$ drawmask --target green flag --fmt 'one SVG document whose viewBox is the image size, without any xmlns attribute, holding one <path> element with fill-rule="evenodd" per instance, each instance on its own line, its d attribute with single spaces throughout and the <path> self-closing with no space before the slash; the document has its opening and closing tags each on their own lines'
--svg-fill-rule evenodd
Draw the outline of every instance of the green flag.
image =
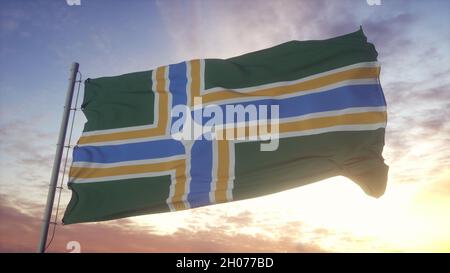
<svg viewBox="0 0 450 273">
<path fill-rule="evenodd" d="M 69 183 L 72 195 L 63 220 L 65 224 L 115 219 L 130 216 L 186 209 L 255 197 L 290 189 L 334 176 L 343 175 L 353 180 L 369 195 L 377 197 L 385 192 L 388 168 L 384 163 L 382 155 L 386 122 L 386 104 L 379 80 L 380 69 L 375 48 L 360 31 L 322 41 L 292 41 L 270 48 L 228 59 L 200 59 L 159 67 L 154 70 L 86 80 L 83 111 L 87 119 L 83 133 L 74 150 Z"/>
</svg>

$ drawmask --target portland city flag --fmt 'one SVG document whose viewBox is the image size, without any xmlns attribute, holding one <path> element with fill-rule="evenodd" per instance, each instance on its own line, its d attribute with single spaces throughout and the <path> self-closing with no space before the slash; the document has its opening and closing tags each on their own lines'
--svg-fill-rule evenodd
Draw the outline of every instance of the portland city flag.
<svg viewBox="0 0 450 273">
<path fill-rule="evenodd" d="M 379 80 L 380 67 L 377 61 L 377 51 L 361 30 L 327 40 L 292 41 L 270 48 L 227 59 L 197 59 L 159 67 L 153 70 L 86 80 L 82 109 L 87 119 L 83 133 L 73 151 L 73 158 L 68 185 L 73 192 L 63 219 L 65 224 L 108 220 L 138 215 L 181 210 L 271 194 L 339 175 L 347 177 L 357 184 L 370 196 L 379 197 L 385 192 L 388 169 L 382 156 L 386 123 L 386 104 Z"/>
</svg>

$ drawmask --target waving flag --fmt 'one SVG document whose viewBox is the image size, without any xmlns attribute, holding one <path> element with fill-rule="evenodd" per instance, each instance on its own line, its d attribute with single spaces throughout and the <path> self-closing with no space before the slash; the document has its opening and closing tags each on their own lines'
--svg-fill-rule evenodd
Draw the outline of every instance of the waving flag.
<svg viewBox="0 0 450 273">
<path fill-rule="evenodd" d="M 322 41 L 292 41 L 267 49 L 228 59 L 200 59 L 159 67 L 154 70 L 86 80 L 83 111 L 87 118 L 83 133 L 74 150 L 69 183 L 72 195 L 63 220 L 65 224 L 115 219 L 130 216 L 186 209 L 260 196 L 296 187 L 338 175 L 346 176 L 358 184 L 367 194 L 377 197 L 383 194 L 386 186 L 388 169 L 382 157 L 386 119 L 386 104 L 379 81 L 380 69 L 375 48 L 361 31 Z M 263 135 L 260 124 L 270 124 L 270 130 L 265 131 L 266 139 L 252 137 L 254 133 Z M 204 127 L 202 133 L 190 139 L 182 136 L 189 136 L 198 126 Z M 233 133 L 243 128 L 243 137 L 229 138 L 230 129 Z M 277 143 L 271 149 L 261 149 L 275 138 Z M 234 109 L 232 123 L 227 118 L 229 109 Z M 244 109 L 244 114 L 239 116 L 237 109 Z M 228 126 L 234 122 L 236 127 Z"/>
</svg>

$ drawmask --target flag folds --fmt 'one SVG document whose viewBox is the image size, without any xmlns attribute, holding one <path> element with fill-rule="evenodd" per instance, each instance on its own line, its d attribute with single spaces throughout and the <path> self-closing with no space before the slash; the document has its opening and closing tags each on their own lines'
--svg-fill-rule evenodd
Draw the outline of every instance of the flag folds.
<svg viewBox="0 0 450 273">
<path fill-rule="evenodd" d="M 64 224 L 108 220 L 137 215 L 173 211 L 250 198 L 285 190 L 342 174 L 354 181 L 369 195 L 377 197 L 385 192 L 388 168 L 384 163 L 382 155 L 386 122 L 386 105 L 379 79 L 380 69 L 375 48 L 360 31 L 322 41 L 294 41 L 229 59 L 198 59 L 160 67 L 154 70 L 86 80 L 84 99 L 82 107 L 87 120 L 82 134 L 74 150 L 69 182 L 72 196 L 63 219 Z M 176 109 L 186 109 L 184 120 L 202 114 L 196 125 L 205 125 L 213 119 L 223 127 L 215 126 L 226 132 L 230 122 L 216 113 L 240 106 L 248 110 L 237 125 L 245 129 L 245 138 L 205 138 L 181 139 L 174 136 L 174 125 L 180 122 L 181 112 L 175 115 Z M 268 140 L 250 138 L 252 123 L 275 117 L 278 141 L 277 148 L 267 152 L 260 147 Z M 262 117 L 261 112 L 268 111 L 277 105 L 277 111 Z M 256 109 L 256 116 L 248 109 Z"/>
</svg>

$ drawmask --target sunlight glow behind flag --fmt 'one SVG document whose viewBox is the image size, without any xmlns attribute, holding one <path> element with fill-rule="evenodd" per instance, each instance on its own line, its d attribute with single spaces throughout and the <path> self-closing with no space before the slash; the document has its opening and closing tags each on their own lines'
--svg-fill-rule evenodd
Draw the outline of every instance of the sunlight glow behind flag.
<svg viewBox="0 0 450 273">
<path fill-rule="evenodd" d="M 224 60 L 220 59 L 193 60 L 156 68 L 154 70 L 86 80 L 83 111 L 87 118 L 83 133 L 74 149 L 69 184 L 72 196 L 63 219 L 64 224 L 107 220 L 138 215 L 186 209 L 260 196 L 289 189 L 338 175 L 346 176 L 359 185 L 367 194 L 377 197 L 385 192 L 388 168 L 384 163 L 382 155 L 386 122 L 386 104 L 379 80 L 380 70 L 374 45 L 368 43 L 363 31 L 359 31 L 323 41 L 292 41 L 267 49 Z M 231 105 L 279 106 L 279 148 L 272 151 L 260 151 L 261 140 L 176 140 L 171 135 L 171 126 L 178 120 L 170 114 L 176 106 L 185 106 L 195 110 L 195 98 L 202 98 L 201 112 L 214 104 L 221 109 Z M 200 123 L 206 123 L 209 118 L 203 118 Z"/>
</svg>

